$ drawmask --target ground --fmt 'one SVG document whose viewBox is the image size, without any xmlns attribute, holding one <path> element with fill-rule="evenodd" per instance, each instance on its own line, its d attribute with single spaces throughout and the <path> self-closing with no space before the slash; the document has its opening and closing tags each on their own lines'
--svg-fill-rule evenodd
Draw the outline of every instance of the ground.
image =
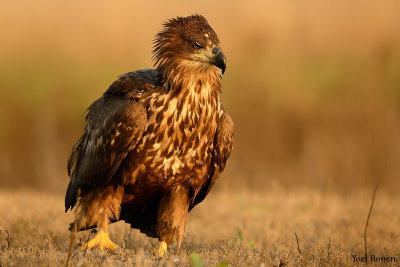
<svg viewBox="0 0 400 267">
<path fill-rule="evenodd" d="M 252 266 L 345 265 L 350 266 L 363 264 L 354 261 L 353 256 L 363 257 L 364 245 L 363 232 L 372 194 L 369 190 L 360 190 L 351 194 L 333 193 L 310 190 L 288 190 L 276 188 L 272 190 L 253 192 L 247 190 L 237 191 L 219 190 L 212 192 L 207 199 L 190 213 L 185 239 L 179 252 L 172 247 L 166 259 L 157 259 L 153 254 L 157 244 L 155 239 L 148 238 L 136 230 L 130 230 L 129 226 L 121 222 L 115 224 L 110 227 L 110 237 L 121 247 L 115 252 L 82 251 L 74 247 L 72 261 L 75 266 L 199 266 L 227 266 Z M 65 265 L 69 242 L 68 224 L 73 220 L 73 213 L 64 214 L 63 194 L 49 194 L 23 190 L 13 191 L 2 189 L 0 193 L 0 266 L 56 266 Z M 400 266 L 400 197 L 387 194 L 378 190 L 368 229 L 368 251 L 378 257 L 395 257 L 396 262 L 384 263 L 384 266 Z M 89 231 L 78 234 L 77 243 L 87 241 Z M 372 265 L 383 266 L 383 264 L 375 261 Z M 298 238 L 299 250 L 296 241 L 295 232 Z"/>
</svg>

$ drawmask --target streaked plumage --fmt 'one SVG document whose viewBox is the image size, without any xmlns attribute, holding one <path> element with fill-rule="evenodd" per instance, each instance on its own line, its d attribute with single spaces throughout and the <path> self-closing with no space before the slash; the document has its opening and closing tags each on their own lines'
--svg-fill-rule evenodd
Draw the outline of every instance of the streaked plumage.
<svg viewBox="0 0 400 267">
<path fill-rule="evenodd" d="M 78 231 L 96 227 L 107 234 L 107 223 L 123 220 L 150 236 L 159 238 L 161 244 L 159 255 L 164 254 L 162 247 L 176 240 L 179 247 L 183 237 L 188 212 L 205 198 L 225 166 L 233 147 L 233 122 L 222 106 L 220 99 L 222 75 L 225 69 L 225 58 L 219 47 L 219 39 L 204 17 L 197 15 L 186 17 L 179 17 L 165 22 L 163 30 L 155 37 L 154 50 L 155 70 L 142 70 L 125 74 L 119 77 L 102 96 L 88 108 L 84 133 L 74 146 L 68 164 L 68 172 L 71 179 L 67 190 L 65 202 L 66 210 L 74 208 L 80 190 L 77 225 Z"/>
</svg>

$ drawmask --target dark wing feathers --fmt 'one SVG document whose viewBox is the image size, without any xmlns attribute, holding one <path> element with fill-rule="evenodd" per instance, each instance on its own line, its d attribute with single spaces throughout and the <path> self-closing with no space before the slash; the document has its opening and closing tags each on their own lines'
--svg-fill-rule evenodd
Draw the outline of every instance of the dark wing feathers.
<svg viewBox="0 0 400 267">
<path fill-rule="evenodd" d="M 140 95 L 142 93 L 156 87 L 160 86 L 161 80 L 161 76 L 159 71 L 148 69 L 144 70 L 141 70 L 124 74 L 120 76 L 118 80 L 113 83 L 106 92 L 105 94 L 109 94 L 120 95 L 126 98 L 137 99 Z"/>
<path fill-rule="evenodd" d="M 213 147 L 213 155 L 211 164 L 207 179 L 205 183 L 202 188 L 198 192 L 190 206 L 190 210 L 191 209 L 205 199 L 209 192 L 213 186 L 219 175 L 224 169 L 229 158 L 233 147 L 234 127 L 233 122 L 229 114 L 223 109 L 223 113 L 219 119 L 216 132 L 214 138 Z"/>
<path fill-rule="evenodd" d="M 137 143 L 141 139 L 147 123 L 147 116 L 145 107 L 136 101 L 141 93 L 154 87 L 157 82 L 157 73 L 149 70 L 130 73 L 121 76 L 118 80 L 114 82 L 102 97 L 96 101 L 88 108 L 88 112 L 86 118 L 87 123 L 83 135 L 74 146 L 68 162 L 68 173 L 71 178 L 67 191 L 65 202 L 66 210 L 73 207 L 76 201 L 78 187 L 83 190 L 89 186 L 101 186 L 108 182 L 113 176 L 127 154 Z"/>
</svg>

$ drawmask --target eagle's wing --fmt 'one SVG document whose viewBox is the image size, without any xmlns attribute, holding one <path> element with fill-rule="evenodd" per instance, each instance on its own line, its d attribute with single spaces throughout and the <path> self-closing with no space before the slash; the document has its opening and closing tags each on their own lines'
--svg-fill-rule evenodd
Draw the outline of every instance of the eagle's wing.
<svg viewBox="0 0 400 267">
<path fill-rule="evenodd" d="M 208 174 L 208 178 L 203 186 L 199 191 L 190 206 L 190 210 L 196 205 L 200 203 L 206 197 L 213 186 L 219 175 L 224 169 L 227 162 L 229 158 L 233 147 L 234 127 L 233 122 L 229 114 L 222 107 L 222 114 L 218 121 L 217 129 L 214 137 L 213 146 L 213 153 L 212 160 Z"/>
<path fill-rule="evenodd" d="M 147 73 L 136 72 L 123 75 L 111 85 L 104 95 L 90 106 L 86 118 L 86 126 L 83 134 L 74 146 L 70 157 L 68 161 L 68 173 L 71 178 L 67 191 L 65 199 L 65 206 L 67 210 L 75 205 L 78 189 L 85 191 L 85 188 L 101 186 L 107 183 L 113 176 L 129 151 L 134 148 L 137 143 L 141 139 L 146 127 L 147 119 L 146 109 L 137 99 L 144 91 L 154 88 L 154 82 L 151 82 L 152 77 L 146 77 Z"/>
</svg>

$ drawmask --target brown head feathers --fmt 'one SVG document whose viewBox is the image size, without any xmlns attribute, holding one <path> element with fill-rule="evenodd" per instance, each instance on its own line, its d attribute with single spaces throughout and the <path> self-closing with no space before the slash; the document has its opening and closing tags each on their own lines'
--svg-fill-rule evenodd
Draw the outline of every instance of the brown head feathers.
<svg viewBox="0 0 400 267">
<path fill-rule="evenodd" d="M 165 82 L 172 82 L 179 77 L 175 77 L 177 73 L 184 74 L 188 71 L 192 73 L 198 73 L 211 72 L 217 76 L 219 75 L 217 70 L 207 60 L 206 53 L 219 45 L 219 40 L 217 35 L 211 27 L 206 19 L 201 15 L 196 14 L 186 17 L 178 17 L 170 19 L 163 24 L 163 28 L 156 36 L 154 43 L 153 57 L 155 68 L 161 72 Z"/>
</svg>

